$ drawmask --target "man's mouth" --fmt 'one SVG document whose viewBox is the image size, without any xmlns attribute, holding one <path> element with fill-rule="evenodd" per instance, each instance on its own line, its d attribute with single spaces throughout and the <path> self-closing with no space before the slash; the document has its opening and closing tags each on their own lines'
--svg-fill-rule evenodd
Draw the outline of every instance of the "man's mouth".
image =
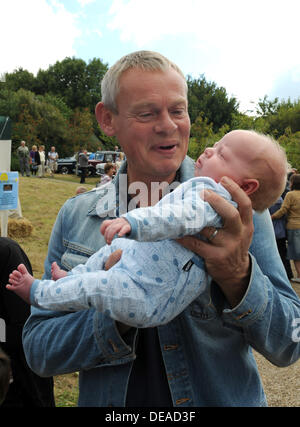
<svg viewBox="0 0 300 427">
<path fill-rule="evenodd" d="M 160 146 L 159 148 L 163 150 L 169 150 L 175 147 L 175 143 L 174 145 L 164 146 Z"/>
<path fill-rule="evenodd" d="M 168 153 L 172 153 L 176 151 L 177 144 L 171 144 L 169 145 L 162 145 L 158 146 L 157 144 L 156 149 L 156 150 L 162 152 Z"/>
</svg>

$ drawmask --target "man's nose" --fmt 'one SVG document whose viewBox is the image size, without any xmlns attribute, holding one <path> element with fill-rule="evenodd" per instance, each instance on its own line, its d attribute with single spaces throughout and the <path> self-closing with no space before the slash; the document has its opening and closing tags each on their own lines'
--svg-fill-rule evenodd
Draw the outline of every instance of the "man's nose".
<svg viewBox="0 0 300 427">
<path fill-rule="evenodd" d="M 160 116 L 158 117 L 154 127 L 155 132 L 158 133 L 172 134 L 177 128 L 178 127 L 170 115 L 168 111 L 164 113 L 160 114 Z"/>
</svg>

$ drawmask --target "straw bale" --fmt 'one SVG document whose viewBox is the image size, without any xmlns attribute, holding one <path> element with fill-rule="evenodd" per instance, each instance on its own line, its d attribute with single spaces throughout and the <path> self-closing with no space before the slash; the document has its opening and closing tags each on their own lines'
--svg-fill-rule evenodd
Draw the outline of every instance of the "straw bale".
<svg viewBox="0 0 300 427">
<path fill-rule="evenodd" d="M 30 236 L 33 230 L 33 226 L 29 220 L 23 217 L 18 219 L 13 218 L 9 218 L 8 221 L 8 237 L 13 238 L 19 238 L 26 237 Z"/>
</svg>

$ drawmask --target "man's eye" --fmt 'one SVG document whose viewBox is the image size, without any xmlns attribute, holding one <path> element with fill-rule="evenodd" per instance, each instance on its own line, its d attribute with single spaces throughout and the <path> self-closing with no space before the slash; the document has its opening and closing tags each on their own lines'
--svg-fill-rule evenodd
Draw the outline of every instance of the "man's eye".
<svg viewBox="0 0 300 427">
<path fill-rule="evenodd" d="M 175 110 L 171 113 L 177 116 L 181 116 L 185 114 L 185 110 L 181 109 L 176 109 L 178 110 Z"/>
<path fill-rule="evenodd" d="M 149 112 L 144 112 L 146 113 L 139 113 L 138 116 L 140 119 L 145 120 L 150 118 L 153 117 L 153 113 Z"/>
</svg>

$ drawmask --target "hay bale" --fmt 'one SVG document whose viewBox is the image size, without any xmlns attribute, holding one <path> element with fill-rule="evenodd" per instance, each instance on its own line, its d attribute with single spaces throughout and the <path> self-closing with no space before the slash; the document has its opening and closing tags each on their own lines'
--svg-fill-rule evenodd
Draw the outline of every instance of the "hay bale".
<svg viewBox="0 0 300 427">
<path fill-rule="evenodd" d="M 19 238 L 26 237 L 30 236 L 33 230 L 33 227 L 30 221 L 23 217 L 18 219 L 10 218 L 8 220 L 8 237 L 13 238 Z"/>
</svg>

